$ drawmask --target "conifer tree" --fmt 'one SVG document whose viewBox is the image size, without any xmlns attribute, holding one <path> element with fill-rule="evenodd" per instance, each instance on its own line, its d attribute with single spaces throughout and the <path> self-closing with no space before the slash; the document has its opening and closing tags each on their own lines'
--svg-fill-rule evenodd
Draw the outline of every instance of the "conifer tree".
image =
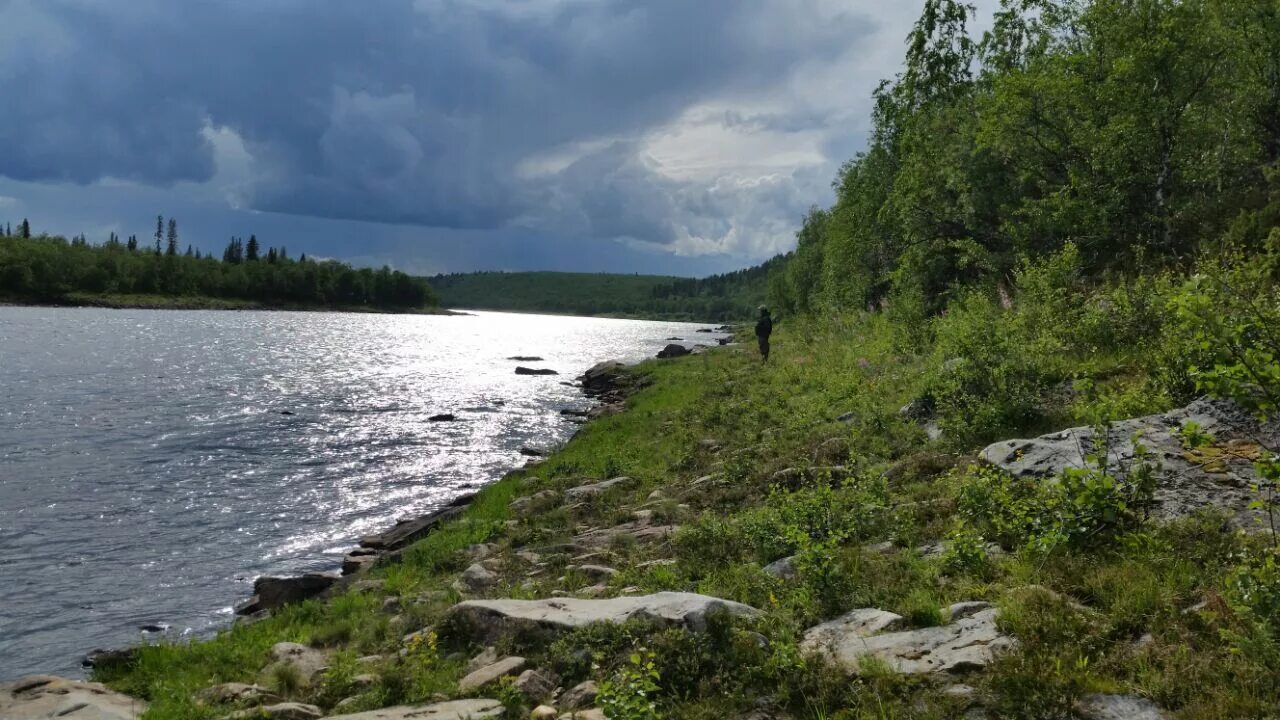
<svg viewBox="0 0 1280 720">
<path fill-rule="evenodd" d="M 167 234 L 167 255 L 172 256 L 177 256 L 178 241 L 178 237 L 176 219 L 170 218 L 169 220 Z"/>
<path fill-rule="evenodd" d="M 138 245 L 137 239 L 136 235 L 131 235 L 128 240 L 126 245 L 126 249 L 130 252 L 136 252 Z"/>
<path fill-rule="evenodd" d="M 252 233 L 246 248 L 245 260 L 251 262 L 259 260 L 259 251 L 260 249 L 258 240 L 256 238 Z"/>
<path fill-rule="evenodd" d="M 191 244 L 189 244 L 186 250 L 185 256 L 190 257 L 194 257 L 194 252 L 193 248 Z"/>
<path fill-rule="evenodd" d="M 154 239 L 154 252 L 157 256 L 161 255 L 162 249 L 162 243 L 164 227 L 164 221 L 163 216 L 159 215 L 157 217 L 157 224 Z"/>
<path fill-rule="evenodd" d="M 30 239 L 31 235 L 30 225 L 28 220 L 24 218 L 20 226 L 20 234 L 21 238 L 26 239 Z"/>
</svg>

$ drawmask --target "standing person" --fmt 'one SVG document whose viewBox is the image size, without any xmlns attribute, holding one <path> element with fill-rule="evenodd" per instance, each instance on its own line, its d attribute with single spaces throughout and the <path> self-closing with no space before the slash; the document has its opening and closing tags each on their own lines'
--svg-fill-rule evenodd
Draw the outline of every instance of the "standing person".
<svg viewBox="0 0 1280 720">
<path fill-rule="evenodd" d="M 768 362 L 770 351 L 770 337 L 773 327 L 773 323 L 768 308 L 764 306 L 760 306 L 759 311 L 759 318 L 755 326 L 755 333 L 757 337 L 759 349 L 764 362 Z"/>
</svg>

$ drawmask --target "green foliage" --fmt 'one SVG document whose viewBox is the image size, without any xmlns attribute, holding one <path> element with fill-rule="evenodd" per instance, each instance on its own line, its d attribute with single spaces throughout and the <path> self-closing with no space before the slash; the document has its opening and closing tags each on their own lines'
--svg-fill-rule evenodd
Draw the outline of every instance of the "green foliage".
<svg viewBox="0 0 1280 720">
<path fill-rule="evenodd" d="M 300 261 L 277 256 L 273 262 L 258 261 L 228 262 L 213 258 L 130 250 L 114 238 L 100 247 L 49 235 L 29 239 L 0 237 L 0 299 L 30 302 L 111 303 L 115 297 L 135 296 L 171 298 L 184 305 L 193 299 L 249 302 L 271 307 L 327 307 L 357 309 L 412 310 L 435 306 L 435 296 L 425 282 L 386 267 L 379 270 L 357 269 L 335 261 Z"/>
<path fill-rule="evenodd" d="M 630 654 L 626 664 L 621 667 L 609 678 L 601 682 L 597 702 L 607 718 L 614 720 L 659 720 L 662 716 L 654 699 L 660 689 L 658 682 L 661 678 L 656 668 L 653 654 L 645 651 Z"/>
</svg>

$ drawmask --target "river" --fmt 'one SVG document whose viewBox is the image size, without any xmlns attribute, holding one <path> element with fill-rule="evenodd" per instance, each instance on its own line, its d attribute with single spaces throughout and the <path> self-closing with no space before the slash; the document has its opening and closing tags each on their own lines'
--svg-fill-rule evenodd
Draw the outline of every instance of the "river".
<svg viewBox="0 0 1280 720">
<path fill-rule="evenodd" d="M 713 338 L 689 324 L 479 312 L 466 316 L 267 312 L 163 311 L 0 307 L 0 681 L 35 672 L 74 675 L 86 650 L 204 634 L 228 622 L 258 575 L 335 569 L 359 535 L 381 530 L 398 518 L 420 514 L 522 465 L 520 446 L 549 447 L 567 440 L 575 428 L 559 409 L 590 407 L 577 389 L 564 384 L 601 359 L 634 361 L 653 356 L 673 335 L 691 342 Z M 516 364 L 555 369 L 559 376 L 516 376 Z M 437 413 L 454 413 L 456 422 L 430 422 Z M 545 361 L 517 363 L 508 356 L 541 356 Z"/>
</svg>

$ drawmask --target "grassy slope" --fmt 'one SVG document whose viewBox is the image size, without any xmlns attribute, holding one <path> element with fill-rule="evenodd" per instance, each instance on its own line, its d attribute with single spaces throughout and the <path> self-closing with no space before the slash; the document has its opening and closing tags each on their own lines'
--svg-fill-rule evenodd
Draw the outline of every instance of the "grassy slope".
<svg viewBox="0 0 1280 720">
<path fill-rule="evenodd" d="M 704 636 L 636 627 L 581 631 L 552 644 L 511 641 L 507 647 L 561 673 L 565 688 L 586 677 L 613 678 L 636 647 L 652 650 L 659 675 L 661 718 L 722 718 L 767 697 L 793 718 L 943 718 L 959 716 L 958 701 L 941 694 L 940 686 L 869 667 L 854 680 L 800 654 L 795 645 L 802 628 L 855 607 L 874 606 L 900 613 L 917 627 L 939 623 L 940 604 L 986 598 L 1002 605 L 1004 625 L 1019 638 L 1020 648 L 968 682 L 989 695 L 991 707 L 1006 717 L 1061 717 L 1085 691 L 1134 691 L 1151 697 L 1183 718 L 1253 717 L 1276 712 L 1280 695 L 1263 659 L 1231 651 L 1219 634 L 1230 628 L 1210 614 L 1181 611 L 1203 597 L 1214 598 L 1239 539 L 1212 518 L 1141 529 L 1108 548 L 1043 556 L 1025 550 L 956 568 L 911 549 L 943 538 L 954 521 L 963 473 L 947 473 L 977 448 L 970 443 L 928 441 L 920 428 L 900 418 L 896 409 L 918 393 L 935 360 L 902 358 L 894 352 L 885 321 L 874 319 L 821 328 L 783 325 L 776 337 L 774 362 L 764 367 L 744 346 L 641 367 L 654 383 L 628 402 L 628 412 L 594 422 L 545 463 L 486 488 L 463 518 L 419 543 L 399 566 L 373 571 L 386 585 L 324 603 L 306 602 L 257 624 L 228 630 L 209 642 L 147 649 L 136 668 L 99 674 L 113 686 L 153 701 L 148 718 L 216 718 L 227 711 L 193 705 L 191 693 L 219 681 L 254 681 L 272 642 L 291 640 L 339 649 L 333 668 L 319 687 L 301 691 L 289 677 L 262 678 L 295 696 L 326 706 L 352 694 L 355 656 L 387 654 L 374 668 L 381 680 L 358 697 L 361 709 L 428 699 L 437 693 L 453 694 L 464 667 L 449 652 L 473 653 L 435 621 L 459 596 L 449 588 L 473 543 L 496 543 L 507 565 L 495 597 L 541 597 L 591 584 L 573 572 L 562 573 L 569 556 L 542 553 L 548 567 L 526 582 L 531 566 L 513 551 L 559 543 L 587 528 L 614 526 L 645 505 L 657 523 L 683 526 L 674 541 L 651 546 L 618 540 L 596 561 L 623 571 L 609 583 L 609 596 L 626 588 L 692 590 L 746 602 L 767 611 L 755 627 L 717 628 Z M 556 504 L 519 517 L 507 505 L 517 497 L 621 474 L 639 479 L 638 486 L 571 509 Z M 778 469 L 844 462 L 858 471 L 850 482 L 809 484 L 791 492 L 771 488 L 770 476 Z M 762 572 L 763 563 L 796 553 L 800 578 L 788 583 Z M 1134 384 L 1122 357 L 1095 364 L 1107 383 Z M 435 627 L 439 638 L 396 658 L 404 633 Z M 381 609 L 385 597 L 399 597 L 406 608 L 398 617 Z M 1062 407 L 1061 421 L 1079 420 L 1084 410 Z M 899 548 L 888 554 L 867 548 L 884 540 Z M 713 473 L 720 479 L 693 486 L 694 479 Z M 833 419 L 848 411 L 856 418 L 846 425 Z M 675 564 L 640 566 L 663 557 Z"/>
</svg>

